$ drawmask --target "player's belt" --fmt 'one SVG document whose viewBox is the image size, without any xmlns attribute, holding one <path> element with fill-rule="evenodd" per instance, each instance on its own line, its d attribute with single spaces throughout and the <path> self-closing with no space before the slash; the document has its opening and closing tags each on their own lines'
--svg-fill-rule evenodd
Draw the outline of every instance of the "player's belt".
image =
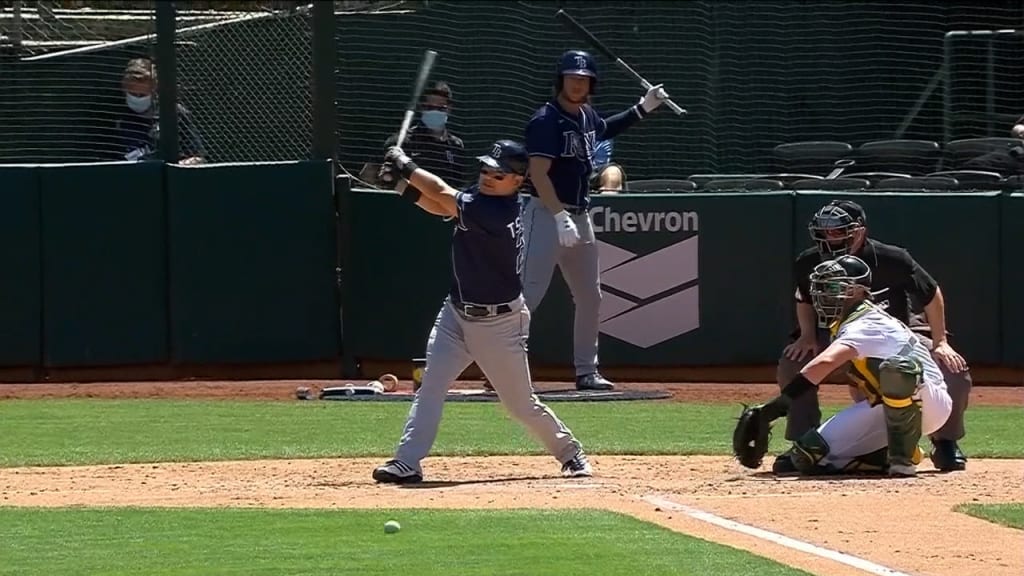
<svg viewBox="0 0 1024 576">
<path fill-rule="evenodd" d="M 509 304 L 489 305 L 483 305 L 467 304 L 459 302 L 452 302 L 453 307 L 458 311 L 468 317 L 481 318 L 499 315 L 511 312 L 512 308 Z"/>
<path fill-rule="evenodd" d="M 569 214 L 576 215 L 581 215 L 587 212 L 587 207 L 575 205 L 563 204 L 564 208 Z"/>
</svg>

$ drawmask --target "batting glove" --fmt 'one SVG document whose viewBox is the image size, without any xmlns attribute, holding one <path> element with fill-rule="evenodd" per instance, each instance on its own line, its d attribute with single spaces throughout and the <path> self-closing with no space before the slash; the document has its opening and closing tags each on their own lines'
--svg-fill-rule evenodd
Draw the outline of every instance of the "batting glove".
<svg viewBox="0 0 1024 576">
<path fill-rule="evenodd" d="M 557 225 L 558 237 L 560 245 L 564 247 L 572 247 L 577 244 L 580 238 L 578 230 L 570 215 L 564 209 L 554 215 L 555 220 Z"/>
<path fill-rule="evenodd" d="M 664 102 L 670 98 L 668 94 L 662 89 L 663 84 L 659 84 L 651 87 L 640 101 L 640 105 L 646 113 L 649 113 L 661 106 Z"/>
</svg>

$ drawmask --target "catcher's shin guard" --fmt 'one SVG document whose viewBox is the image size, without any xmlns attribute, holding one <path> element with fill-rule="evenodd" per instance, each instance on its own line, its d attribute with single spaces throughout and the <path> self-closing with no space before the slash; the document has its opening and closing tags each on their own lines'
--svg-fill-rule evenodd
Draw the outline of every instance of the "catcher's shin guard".
<svg viewBox="0 0 1024 576">
<path fill-rule="evenodd" d="M 879 386 L 881 390 L 888 436 L 889 464 L 890 474 L 899 475 L 912 475 L 916 473 L 916 453 L 922 433 L 922 418 L 920 402 L 912 398 L 921 382 L 922 367 L 915 359 L 905 356 L 895 356 L 885 360 L 879 367 Z"/>
<path fill-rule="evenodd" d="M 790 454 L 790 458 L 794 467 L 800 473 L 806 475 L 817 475 L 830 472 L 828 468 L 821 466 L 821 461 L 828 455 L 830 448 L 825 440 L 815 428 L 809 431 L 794 442 Z"/>
</svg>

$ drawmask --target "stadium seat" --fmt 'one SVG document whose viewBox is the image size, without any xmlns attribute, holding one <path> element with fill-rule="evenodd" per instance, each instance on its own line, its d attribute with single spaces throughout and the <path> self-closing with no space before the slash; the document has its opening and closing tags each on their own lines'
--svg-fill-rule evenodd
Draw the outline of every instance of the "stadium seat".
<svg viewBox="0 0 1024 576">
<path fill-rule="evenodd" d="M 766 191 L 775 191 L 784 190 L 785 186 L 781 181 L 768 179 L 755 178 L 753 179 L 727 179 L 713 180 L 707 183 L 703 186 L 702 190 L 719 192 L 740 191 L 749 191 L 753 192 Z"/>
<path fill-rule="evenodd" d="M 723 174 L 709 173 L 707 174 L 693 174 L 687 177 L 687 180 L 695 183 L 698 188 L 702 188 L 709 182 L 714 180 L 733 179 L 756 179 L 765 177 L 767 175 L 761 174 Z"/>
<path fill-rule="evenodd" d="M 1008 193 L 1024 193 L 1024 176 L 1021 176 L 1011 176 L 1003 179 L 1000 183 L 1000 189 Z"/>
<path fill-rule="evenodd" d="M 955 178 L 959 183 L 961 188 L 993 190 L 999 189 L 999 185 L 1003 178 L 1001 174 L 993 172 L 974 170 L 949 170 L 947 171 L 939 171 L 927 175 L 930 177 L 948 177 Z"/>
<path fill-rule="evenodd" d="M 682 179 L 649 179 L 647 180 L 632 180 L 627 182 L 624 191 L 628 193 L 661 193 L 690 192 L 697 189 L 697 185 L 693 181 Z"/>
<path fill-rule="evenodd" d="M 835 161 L 849 157 L 853 151 L 853 147 L 846 142 L 834 141 L 806 141 L 781 144 L 774 147 L 773 154 L 777 166 L 777 170 L 781 173 L 807 173 L 817 175 L 826 175 L 833 169 Z"/>
<path fill-rule="evenodd" d="M 989 153 L 1007 150 L 1023 145 L 1020 139 L 1005 137 L 987 137 L 983 138 L 973 138 L 954 140 L 944 146 L 943 170 L 954 170 L 963 168 L 966 163 L 978 157 Z"/>
<path fill-rule="evenodd" d="M 791 186 L 794 190 L 817 190 L 840 191 L 859 191 L 871 188 L 871 181 L 863 178 L 840 177 L 833 179 L 807 179 L 794 182 Z"/>
<path fill-rule="evenodd" d="M 880 191 L 890 190 L 895 191 L 931 191 L 956 190 L 959 186 L 959 182 L 954 178 L 937 176 L 933 177 L 925 176 L 919 176 L 907 178 L 891 178 L 880 181 L 874 187 L 875 190 Z"/>
<path fill-rule="evenodd" d="M 781 181 L 785 186 L 790 187 L 797 181 L 806 180 L 815 180 L 813 179 L 824 180 L 823 176 L 809 174 L 787 173 L 783 173 L 779 174 L 774 174 L 762 176 L 760 177 L 763 178 Z"/>
<path fill-rule="evenodd" d="M 923 175 L 937 170 L 940 166 L 941 152 L 940 145 L 936 141 L 907 139 L 890 139 L 867 142 L 862 144 L 857 148 L 854 158 L 859 171 L 873 172 L 877 171 L 905 173 L 911 175 Z"/>
<path fill-rule="evenodd" d="M 873 185 L 877 184 L 880 181 L 889 178 L 908 178 L 912 176 L 906 173 L 892 172 L 857 172 L 853 173 L 848 173 L 843 175 L 844 178 L 858 178 L 867 179 Z"/>
</svg>

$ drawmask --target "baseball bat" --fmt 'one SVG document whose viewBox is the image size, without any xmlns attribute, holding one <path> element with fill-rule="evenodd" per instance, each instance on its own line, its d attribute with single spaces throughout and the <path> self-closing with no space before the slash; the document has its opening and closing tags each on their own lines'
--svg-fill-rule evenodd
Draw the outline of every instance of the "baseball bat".
<svg viewBox="0 0 1024 576">
<path fill-rule="evenodd" d="M 418 71 L 415 85 L 407 105 L 395 145 L 400 147 L 404 142 L 412 122 L 417 105 L 435 62 L 438 53 L 432 49 L 425 52 Z"/>
<path fill-rule="evenodd" d="M 638 81 L 644 89 L 650 89 L 653 85 L 639 74 L 630 66 L 620 58 L 609 48 L 602 42 L 567 13 L 564 9 L 560 9 L 555 16 L 571 29 L 580 35 L 593 47 Z M 679 106 L 670 99 L 666 99 L 664 104 L 679 116 L 687 114 L 687 111 Z"/>
</svg>

